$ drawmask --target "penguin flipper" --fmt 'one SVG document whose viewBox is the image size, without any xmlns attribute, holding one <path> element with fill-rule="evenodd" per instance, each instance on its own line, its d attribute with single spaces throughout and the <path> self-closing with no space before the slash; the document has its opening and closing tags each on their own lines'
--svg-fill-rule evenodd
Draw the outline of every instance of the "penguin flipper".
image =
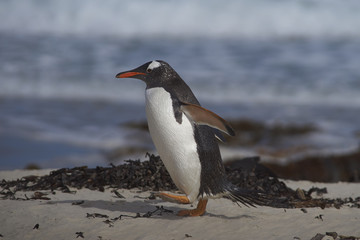
<svg viewBox="0 0 360 240">
<path fill-rule="evenodd" d="M 222 118 L 213 112 L 198 105 L 182 102 L 180 108 L 183 113 L 191 120 L 195 123 L 201 125 L 206 125 L 219 130 L 231 136 L 235 136 L 235 133 L 232 127 Z"/>
<path fill-rule="evenodd" d="M 226 141 L 226 140 L 221 131 L 215 128 L 212 128 L 212 129 L 217 140 L 219 140 L 221 142 L 225 143 Z"/>
</svg>

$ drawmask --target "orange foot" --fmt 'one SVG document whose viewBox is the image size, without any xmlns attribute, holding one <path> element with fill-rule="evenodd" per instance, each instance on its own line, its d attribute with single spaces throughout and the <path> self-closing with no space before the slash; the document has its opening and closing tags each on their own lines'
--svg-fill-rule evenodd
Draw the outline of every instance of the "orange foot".
<svg viewBox="0 0 360 240">
<path fill-rule="evenodd" d="M 183 210 L 179 211 L 177 215 L 180 216 L 200 216 L 204 214 L 206 209 L 206 207 L 208 200 L 206 199 L 200 199 L 199 201 L 196 209 L 188 210 Z"/>
<path fill-rule="evenodd" d="M 171 195 L 173 194 L 163 193 L 157 193 L 159 194 L 155 194 L 164 200 L 165 201 L 180 203 L 184 204 L 188 204 L 190 203 L 189 199 L 185 196 Z"/>
</svg>

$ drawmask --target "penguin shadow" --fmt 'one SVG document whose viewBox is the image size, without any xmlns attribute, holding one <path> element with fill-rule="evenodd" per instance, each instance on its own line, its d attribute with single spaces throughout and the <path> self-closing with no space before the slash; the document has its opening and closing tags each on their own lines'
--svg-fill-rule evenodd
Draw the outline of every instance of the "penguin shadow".
<svg viewBox="0 0 360 240">
<path fill-rule="evenodd" d="M 51 201 L 45 204 L 67 204 L 71 205 L 75 207 L 80 207 L 85 209 L 89 209 L 89 213 L 97 213 L 107 215 L 109 215 L 108 212 L 104 213 L 100 212 L 103 210 L 110 211 L 112 212 L 110 218 L 119 216 L 121 215 L 134 218 L 138 217 L 157 218 L 162 218 L 172 220 L 177 220 L 182 218 L 177 216 L 177 212 L 186 208 L 181 208 L 181 204 L 179 207 L 171 206 L 162 206 L 167 204 L 165 201 L 159 200 L 134 200 L 128 201 L 125 199 L 121 199 L 113 201 L 99 200 L 69 200 Z"/>
<path fill-rule="evenodd" d="M 138 215 L 143 216 L 151 212 L 155 212 L 151 217 L 161 218 L 171 220 L 179 220 L 185 217 L 177 216 L 177 213 L 181 210 L 187 209 L 191 209 L 197 206 L 192 204 L 190 205 L 186 204 L 186 205 L 179 204 L 175 206 L 168 206 L 167 202 L 160 199 L 150 200 L 136 200 L 128 201 L 125 199 L 121 200 L 111 201 L 98 200 L 92 201 L 86 201 L 78 206 L 85 208 L 94 208 L 111 211 L 119 215 L 123 214 L 125 215 L 130 214 L 134 216 Z M 217 214 L 211 213 L 211 209 L 210 212 L 206 211 L 204 215 L 209 217 L 229 220 L 236 219 L 255 219 L 256 217 L 249 215 L 245 214 L 234 216 L 228 216 L 221 214 Z M 165 210 L 161 210 L 162 207 Z"/>
<path fill-rule="evenodd" d="M 231 220 L 240 219 L 244 218 L 245 219 L 253 219 L 257 218 L 255 216 L 251 216 L 246 214 L 235 216 L 228 216 L 221 214 L 214 214 L 212 213 L 206 212 L 204 216 L 214 217 L 217 218 Z"/>
<path fill-rule="evenodd" d="M 210 217 L 224 219 L 230 220 L 235 219 L 256 219 L 256 216 L 245 214 L 241 214 L 240 210 L 239 212 L 239 215 L 235 215 L 231 214 L 231 216 L 222 214 L 216 213 L 211 212 L 211 208 L 207 209 L 210 210 L 204 214 Z M 239 208 L 239 204 L 238 206 L 234 206 L 237 207 L 239 210 L 243 207 L 241 205 Z"/>
<path fill-rule="evenodd" d="M 86 209 L 89 209 L 89 213 L 95 213 L 104 214 L 100 211 L 104 210 L 112 212 L 110 218 L 116 217 L 122 215 L 135 218 L 139 216 L 145 217 L 149 217 L 149 212 L 151 218 L 161 218 L 171 220 L 179 220 L 184 217 L 177 216 L 178 211 L 186 209 L 191 209 L 197 206 L 192 204 L 191 205 L 185 204 L 187 205 L 179 204 L 175 205 L 171 204 L 169 207 L 169 203 L 160 199 L 155 199 L 151 200 L 147 199 L 140 199 L 138 200 L 117 199 L 112 201 L 100 200 L 65 200 L 51 201 L 42 204 L 65 204 Z M 211 212 L 211 208 L 210 210 L 205 212 L 204 217 L 208 217 L 215 218 L 231 220 L 234 219 L 240 219 L 244 218 L 249 219 L 254 219 L 257 217 L 245 214 L 233 216 L 229 216 L 222 214 L 216 214 Z M 104 215 L 108 215 L 107 211 Z M 95 210 L 98 209 L 99 211 Z"/>
</svg>

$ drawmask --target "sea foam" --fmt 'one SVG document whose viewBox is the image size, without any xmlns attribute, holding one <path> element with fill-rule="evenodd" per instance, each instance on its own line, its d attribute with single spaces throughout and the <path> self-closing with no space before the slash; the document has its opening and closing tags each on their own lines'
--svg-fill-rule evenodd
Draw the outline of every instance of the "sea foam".
<svg viewBox="0 0 360 240">
<path fill-rule="evenodd" d="M 339 1 L 333 0 L 322 1 L 312 0 L 305 1 L 301 0 L 292 1 L 266 0 L 257 1 L 249 0 L 232 0 L 224 2 L 213 0 L 187 1 L 164 1 L 158 0 L 148 1 L 144 0 L 136 1 L 127 0 L 123 1 L 109 1 L 83 0 L 73 1 L 69 0 L 55 1 L 20 0 L 16 1 L 0 1 L 0 30 L 23 33 L 40 33 L 111 36 L 124 37 L 144 36 L 205 37 L 264 37 L 360 37 L 360 19 L 360 2 L 356 0 Z"/>
</svg>

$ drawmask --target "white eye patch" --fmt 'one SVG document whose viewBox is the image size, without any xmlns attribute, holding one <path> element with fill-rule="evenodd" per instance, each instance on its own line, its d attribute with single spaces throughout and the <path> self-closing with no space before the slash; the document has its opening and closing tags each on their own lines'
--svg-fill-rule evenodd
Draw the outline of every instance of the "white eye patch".
<svg viewBox="0 0 360 240">
<path fill-rule="evenodd" d="M 160 63 L 156 61 L 152 61 L 149 65 L 147 69 L 147 70 L 151 70 L 150 71 L 161 66 L 161 64 Z"/>
</svg>

